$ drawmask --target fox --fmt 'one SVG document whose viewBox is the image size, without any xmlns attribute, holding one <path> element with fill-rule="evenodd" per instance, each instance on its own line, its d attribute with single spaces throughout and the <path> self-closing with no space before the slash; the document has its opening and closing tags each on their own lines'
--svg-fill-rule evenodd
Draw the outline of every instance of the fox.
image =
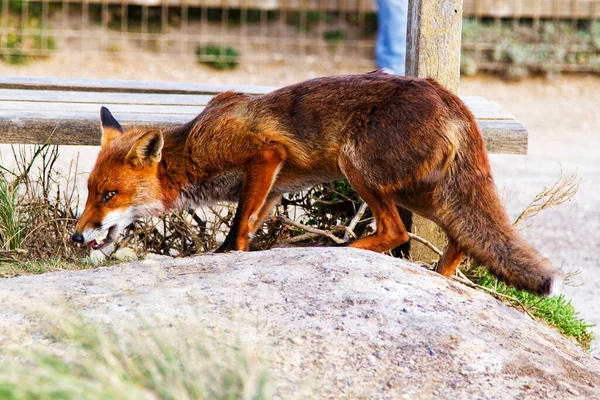
<svg viewBox="0 0 600 400">
<path fill-rule="evenodd" d="M 101 148 L 88 180 L 88 196 L 85 208 L 77 222 L 72 240 L 99 250 L 115 240 L 123 229 L 137 219 L 176 209 L 188 209 L 219 201 L 238 203 L 230 231 L 217 252 L 248 251 L 251 238 L 285 193 L 301 191 L 322 183 L 345 179 L 370 208 L 376 221 L 376 232 L 343 245 L 382 253 L 409 241 L 409 235 L 398 213 L 398 206 L 429 219 L 439 225 L 448 237 L 448 244 L 434 270 L 447 277 L 454 275 L 464 255 L 487 267 L 496 277 L 518 288 L 549 296 L 560 293 L 564 279 L 564 273 L 524 241 L 510 222 L 497 193 L 481 132 L 473 115 L 461 100 L 434 80 L 399 76 L 377 70 L 370 73 L 321 77 L 284 87 L 261 96 L 229 91 L 216 95 L 194 119 L 178 127 L 161 131 L 153 127 L 133 126 L 125 130 L 107 108 L 101 107 Z M 96 241 L 102 232 L 106 238 Z"/>
</svg>

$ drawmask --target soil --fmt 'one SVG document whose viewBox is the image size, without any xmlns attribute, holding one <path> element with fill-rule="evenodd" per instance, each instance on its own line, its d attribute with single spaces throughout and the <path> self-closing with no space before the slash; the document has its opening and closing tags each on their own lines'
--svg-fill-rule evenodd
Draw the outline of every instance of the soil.
<svg viewBox="0 0 600 400">
<path fill-rule="evenodd" d="M 572 201 L 557 208 L 545 211 L 538 215 L 522 233 L 527 239 L 556 265 L 561 265 L 565 271 L 581 270 L 581 274 L 576 280 L 581 286 L 568 286 L 564 292 L 588 322 L 598 324 L 595 328 L 596 336 L 600 338 L 600 301 L 597 297 L 600 287 L 600 162 L 600 76 L 562 75 L 511 82 L 485 76 L 462 78 L 460 88 L 461 94 L 479 95 L 498 102 L 522 121 L 529 130 L 529 151 L 527 155 L 490 155 L 491 161 L 498 187 L 504 194 L 507 211 L 515 219 L 539 191 L 555 182 L 561 169 L 567 174 L 577 172 L 582 179 L 579 191 Z M 283 60 L 251 65 L 242 63 L 236 70 L 221 72 L 196 63 L 192 60 L 165 59 L 153 54 L 142 55 L 132 59 L 121 57 L 109 59 L 88 58 L 85 54 L 59 53 L 51 58 L 18 67 L 0 63 L 0 75 L 72 77 L 107 79 L 132 79 L 145 80 L 250 84 L 279 86 L 322 75 L 361 72 L 349 59 L 339 62 L 307 56 L 301 63 L 290 63 Z M 80 170 L 91 169 L 94 150 L 88 150 L 87 156 L 80 159 Z M 66 149 L 62 152 L 67 158 L 72 157 L 79 149 Z M 593 347 L 599 353 L 600 346 L 596 340 Z"/>
</svg>

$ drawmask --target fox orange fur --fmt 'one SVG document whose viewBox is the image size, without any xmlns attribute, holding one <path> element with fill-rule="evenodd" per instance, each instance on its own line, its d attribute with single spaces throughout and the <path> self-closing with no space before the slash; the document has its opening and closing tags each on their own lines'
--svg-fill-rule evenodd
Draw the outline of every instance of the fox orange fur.
<svg viewBox="0 0 600 400">
<path fill-rule="evenodd" d="M 192 207 L 216 201 L 238 201 L 238 207 L 230 233 L 219 250 L 249 250 L 249 239 L 284 193 L 303 190 L 320 183 L 346 178 L 372 210 L 377 222 L 377 233 L 348 243 L 353 247 L 383 252 L 408 241 L 409 237 L 397 210 L 398 205 L 432 220 L 441 226 L 450 239 L 436 270 L 444 276 L 452 276 L 465 253 L 485 265 L 498 277 L 518 287 L 546 295 L 560 291 L 564 274 L 524 242 L 512 226 L 497 195 L 481 133 L 472 114 L 460 99 L 433 80 L 402 77 L 376 71 L 368 74 L 318 78 L 282 88 L 265 95 L 226 92 L 216 96 L 196 118 L 179 128 L 164 132 L 142 127 L 124 130 L 105 107 L 101 112 L 103 131 L 101 150 L 88 182 L 89 195 L 85 209 L 78 222 L 73 240 L 100 248 L 113 241 L 122 229 L 136 219 L 175 208 Z M 107 229 L 107 238 L 98 243 L 94 238 Z"/>
</svg>

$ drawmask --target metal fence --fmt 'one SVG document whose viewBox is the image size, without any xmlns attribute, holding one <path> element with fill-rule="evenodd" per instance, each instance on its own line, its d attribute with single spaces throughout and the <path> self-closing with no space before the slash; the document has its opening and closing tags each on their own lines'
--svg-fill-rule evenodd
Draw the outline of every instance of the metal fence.
<svg viewBox="0 0 600 400">
<path fill-rule="evenodd" d="M 352 60 L 356 64 L 372 65 L 377 24 L 375 0 L 38 0 L 0 0 L 0 56 L 4 62 L 16 64 L 61 52 L 127 56 L 149 51 L 168 57 L 196 58 L 225 69 L 241 59 L 256 62 L 294 58 L 310 55 Z M 566 70 L 599 71 L 600 34 L 599 30 L 600 0 L 464 0 L 463 70 L 468 73 L 481 69 L 492 70 L 511 68 L 533 70 Z"/>
<path fill-rule="evenodd" d="M 554 72 L 567 71 L 600 72 L 600 0 L 466 0 L 464 6 L 463 37 L 463 52 L 461 61 L 463 73 L 474 73 L 478 70 L 497 71 L 513 77 L 519 77 L 532 72 Z"/>
</svg>

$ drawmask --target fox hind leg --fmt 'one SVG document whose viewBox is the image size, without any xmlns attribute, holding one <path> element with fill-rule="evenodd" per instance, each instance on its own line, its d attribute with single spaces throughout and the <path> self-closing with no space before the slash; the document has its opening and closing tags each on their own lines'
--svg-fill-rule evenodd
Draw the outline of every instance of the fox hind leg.
<svg viewBox="0 0 600 400">
<path fill-rule="evenodd" d="M 463 257 L 463 253 L 462 252 L 454 240 L 450 239 L 448 244 L 440 259 L 436 268 L 436 272 L 437 272 L 444 276 L 449 277 L 454 275 Z"/>
<path fill-rule="evenodd" d="M 349 246 L 379 252 L 384 252 L 409 241 L 409 236 L 396 207 L 395 200 L 395 192 L 391 191 L 387 192 L 379 188 L 368 185 L 358 170 L 348 160 L 340 160 L 340 166 L 354 189 L 370 207 L 377 222 L 377 229 L 376 233 L 349 243 Z"/>
</svg>

